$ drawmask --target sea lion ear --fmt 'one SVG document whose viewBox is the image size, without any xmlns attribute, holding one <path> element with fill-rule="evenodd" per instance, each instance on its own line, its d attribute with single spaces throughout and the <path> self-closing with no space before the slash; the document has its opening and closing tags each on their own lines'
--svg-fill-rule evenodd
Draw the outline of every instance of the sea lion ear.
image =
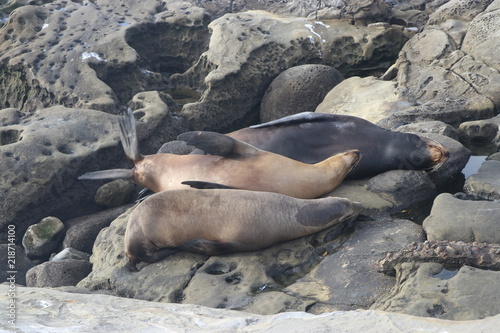
<svg viewBox="0 0 500 333">
<path fill-rule="evenodd" d="M 211 155 L 224 156 L 238 155 L 251 156 L 259 152 L 259 149 L 253 146 L 220 133 L 204 131 L 193 131 L 184 133 L 178 136 L 176 140 L 184 141 L 189 145 L 193 146 L 202 150 L 206 153 Z"/>
<path fill-rule="evenodd" d="M 221 184 L 208 182 L 202 181 L 184 181 L 180 184 L 191 186 L 190 187 L 198 189 L 236 189 L 236 188 L 229 186 Z"/>
</svg>

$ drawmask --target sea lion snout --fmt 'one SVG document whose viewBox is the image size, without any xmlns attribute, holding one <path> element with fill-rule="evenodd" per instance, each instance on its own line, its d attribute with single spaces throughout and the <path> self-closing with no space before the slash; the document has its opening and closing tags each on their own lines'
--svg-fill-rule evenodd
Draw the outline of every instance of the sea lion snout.
<svg viewBox="0 0 500 333">
<path fill-rule="evenodd" d="M 447 161 L 450 155 L 449 151 L 444 146 L 433 140 L 426 138 L 422 138 L 426 143 L 427 144 L 427 148 L 429 152 L 430 158 L 432 165 L 428 166 L 433 170 L 437 170 L 441 165 Z"/>
</svg>

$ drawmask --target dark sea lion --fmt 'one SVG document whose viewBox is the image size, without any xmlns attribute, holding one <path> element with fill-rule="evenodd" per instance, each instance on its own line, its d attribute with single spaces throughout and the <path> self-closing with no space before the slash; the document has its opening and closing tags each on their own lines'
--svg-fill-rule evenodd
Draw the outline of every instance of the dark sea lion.
<svg viewBox="0 0 500 333">
<path fill-rule="evenodd" d="M 178 139 L 203 150 L 210 155 L 180 155 L 164 153 L 144 156 L 139 153 L 136 132 L 134 114 L 130 110 L 128 114 L 119 118 L 121 139 L 126 154 L 135 165 L 132 170 L 120 169 L 92 172 L 79 177 L 79 179 L 106 179 L 123 178 L 146 187 L 154 192 L 186 188 L 196 186 L 197 182 L 220 184 L 230 188 L 274 192 L 300 198 L 316 198 L 331 191 L 339 185 L 348 173 L 353 170 L 361 158 L 358 150 L 352 150 L 337 154 L 315 164 L 303 163 L 281 155 L 261 150 L 250 145 L 225 135 L 211 132 L 189 132 L 181 134 Z"/>
<path fill-rule="evenodd" d="M 188 251 L 211 255 L 217 255 L 235 252 L 253 251 L 269 247 L 277 243 L 311 234 L 338 223 L 353 221 L 362 209 L 362 205 L 343 198 L 298 199 L 276 193 L 225 189 L 195 190 L 188 189 L 159 192 L 148 197 L 134 209 L 129 218 L 125 235 L 125 252 L 129 260 L 131 269 L 136 269 L 136 265 L 139 261 L 156 262 L 171 254 L 181 251 Z"/>
<path fill-rule="evenodd" d="M 412 170 L 437 169 L 449 158 L 449 152 L 445 147 L 434 141 L 414 134 L 397 132 L 384 129 L 362 118 L 344 115 L 305 112 L 236 131 L 226 135 L 238 140 L 246 142 L 260 149 L 283 155 L 293 159 L 307 163 L 316 163 L 340 152 L 352 149 L 358 149 L 363 156 L 357 168 L 346 178 L 357 179 L 375 175 L 389 170 L 402 169 Z"/>
</svg>

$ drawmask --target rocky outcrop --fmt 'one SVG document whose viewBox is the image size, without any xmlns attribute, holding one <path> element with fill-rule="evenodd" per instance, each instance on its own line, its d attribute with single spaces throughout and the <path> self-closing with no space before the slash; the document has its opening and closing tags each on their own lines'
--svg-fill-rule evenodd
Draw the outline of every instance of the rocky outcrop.
<svg viewBox="0 0 500 333">
<path fill-rule="evenodd" d="M 301 312 L 290 312 L 273 315 L 259 315 L 242 312 L 208 308 L 202 306 L 159 303 L 119 298 L 107 295 L 71 293 L 49 289 L 18 287 L 16 291 L 16 317 L 12 323 L 7 320 L 1 321 L 0 328 L 4 330 L 39 331 L 48 330 L 70 332 L 93 331 L 100 329 L 105 325 L 112 328 L 113 332 L 152 331 L 158 330 L 167 331 L 212 332 L 227 333 L 236 331 L 257 332 L 297 332 L 315 331 L 392 332 L 411 331 L 416 328 L 431 331 L 452 331 L 458 333 L 467 333 L 474 331 L 494 332 L 500 323 L 499 315 L 482 320 L 462 321 L 452 321 L 418 317 L 379 311 L 359 311 L 337 312 L 320 315 L 314 315 Z M 0 287 L 0 299 L 3 305 L 8 303 L 8 286 L 3 284 Z"/>
<path fill-rule="evenodd" d="M 197 102 L 185 104 L 180 114 L 187 119 L 191 128 L 227 132 L 258 121 L 258 107 L 265 91 L 275 77 L 285 69 L 307 62 L 321 63 L 339 69 L 343 75 L 369 70 L 392 62 L 396 55 L 392 52 L 405 42 L 407 38 L 404 29 L 387 25 L 357 26 L 342 21 L 312 21 L 304 19 L 278 17 L 262 11 L 253 11 L 235 14 L 228 14 L 210 23 L 211 35 L 209 49 L 204 52 L 196 64 L 183 74 L 172 75 L 172 84 L 176 89 L 200 91 L 201 98 Z M 234 105 L 239 105 L 235 110 Z"/>
<path fill-rule="evenodd" d="M 466 266 L 451 269 L 438 263 L 402 263 L 398 270 L 397 281 L 388 298 L 379 300 L 370 309 L 411 314 L 442 319 L 461 320 L 481 319 L 498 314 L 500 310 L 497 300 L 500 295 L 495 281 L 499 278 L 500 272 L 478 269 Z"/>
</svg>

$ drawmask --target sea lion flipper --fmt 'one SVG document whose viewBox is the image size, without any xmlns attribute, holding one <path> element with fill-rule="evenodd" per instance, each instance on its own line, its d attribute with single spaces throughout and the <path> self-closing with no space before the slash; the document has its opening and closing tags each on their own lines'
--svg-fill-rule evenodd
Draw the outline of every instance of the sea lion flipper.
<svg viewBox="0 0 500 333">
<path fill-rule="evenodd" d="M 287 125 L 301 123 L 322 121 L 326 120 L 331 121 L 334 115 L 330 114 L 319 113 L 313 112 L 300 112 L 302 113 L 295 114 L 274 120 L 264 123 L 251 126 L 249 128 L 260 128 L 278 125 Z"/>
<path fill-rule="evenodd" d="M 139 152 L 137 134 L 135 118 L 132 109 L 128 108 L 127 112 L 119 115 L 118 119 L 120 130 L 120 137 L 123 148 L 128 158 L 133 162 L 141 160 L 143 157 Z"/>
<path fill-rule="evenodd" d="M 236 188 L 229 186 L 221 184 L 208 182 L 202 181 L 184 181 L 180 184 L 191 186 L 190 187 L 198 189 L 236 189 Z"/>
<path fill-rule="evenodd" d="M 132 170 L 128 169 L 112 169 L 110 170 L 106 170 L 91 172 L 86 173 L 78 178 L 80 180 L 89 180 L 110 179 L 129 179 L 133 178 L 133 174 Z"/>
<path fill-rule="evenodd" d="M 183 133 L 177 137 L 177 140 L 184 141 L 189 145 L 194 146 L 202 150 L 207 154 L 220 156 L 241 155 L 249 156 L 257 154 L 259 150 L 253 146 L 220 133 L 204 131 L 194 131 Z"/>
</svg>

